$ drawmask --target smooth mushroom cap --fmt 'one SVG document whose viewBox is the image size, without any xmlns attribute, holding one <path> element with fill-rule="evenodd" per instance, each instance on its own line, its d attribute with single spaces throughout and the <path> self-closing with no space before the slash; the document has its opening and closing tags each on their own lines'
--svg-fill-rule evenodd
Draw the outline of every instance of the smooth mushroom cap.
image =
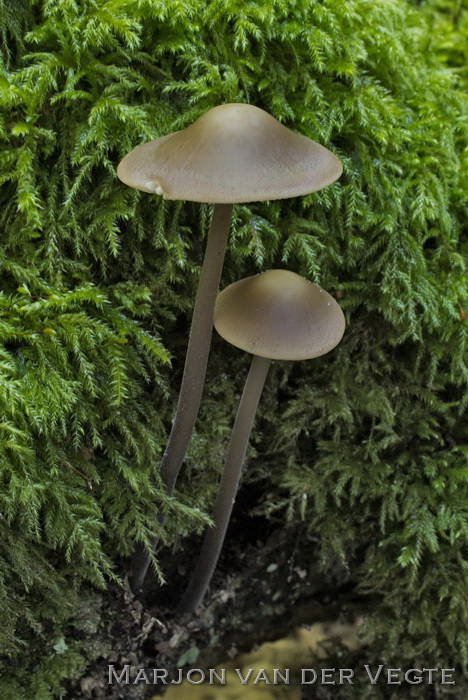
<svg viewBox="0 0 468 700">
<path fill-rule="evenodd" d="M 345 319 L 342 310 L 332 296 L 319 287 L 293 272 L 285 270 L 271 270 L 243 279 L 228 286 L 218 295 L 214 317 L 214 325 L 218 333 L 227 341 L 245 351 L 258 356 L 280 360 L 297 360 L 310 359 L 327 353 L 339 343 L 345 330 Z"/>
<path fill-rule="evenodd" d="M 217 203 L 232 203 L 289 198 L 319 190 L 336 180 L 342 174 L 342 165 L 338 158 L 326 148 L 305 137 L 291 131 L 262 109 L 246 104 L 226 104 L 211 109 L 187 128 L 139 146 L 126 155 L 117 168 L 117 175 L 127 185 L 146 192 L 162 195 L 165 199 Z"/>
</svg>

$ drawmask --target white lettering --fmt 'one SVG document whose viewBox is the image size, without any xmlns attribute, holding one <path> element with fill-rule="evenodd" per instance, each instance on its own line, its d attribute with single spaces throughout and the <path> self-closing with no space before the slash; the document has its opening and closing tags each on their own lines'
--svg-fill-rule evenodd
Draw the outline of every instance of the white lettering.
<svg viewBox="0 0 468 700">
<path fill-rule="evenodd" d="M 279 682 L 278 678 L 280 678 L 284 685 L 285 684 L 290 684 L 290 669 L 284 669 L 284 675 L 280 673 L 279 669 L 273 669 L 273 684 L 279 684 Z"/>
<path fill-rule="evenodd" d="M 351 680 L 354 676 L 354 671 L 351 669 L 339 669 L 340 673 L 340 678 L 339 683 L 342 684 L 344 683 L 344 679 L 346 678 L 347 682 L 351 684 L 355 683 Z"/>
<path fill-rule="evenodd" d="M 423 668 L 423 672 L 427 672 L 426 671 L 429 673 L 428 684 L 433 684 L 433 672 L 437 672 L 438 670 L 438 668 L 431 668 L 429 669 Z"/>
<path fill-rule="evenodd" d="M 452 669 L 441 669 L 442 678 L 441 679 L 441 684 L 455 684 L 455 680 L 446 680 L 446 676 L 451 678 L 453 672 L 454 673 L 455 672 L 455 668 L 450 668 Z"/>
<path fill-rule="evenodd" d="M 301 669 L 301 684 L 311 684 L 315 683 L 317 679 L 317 675 L 314 669 Z M 305 680 L 305 675 L 307 672 L 313 674 L 313 679 L 308 681 Z"/>
<path fill-rule="evenodd" d="M 209 669 L 209 674 L 210 681 L 209 679 L 209 684 L 214 684 L 214 678 L 216 678 L 220 683 L 221 684 L 226 684 L 226 680 L 225 677 L 226 673 L 226 669 L 221 669 L 221 676 L 217 673 L 216 669 Z"/>
<path fill-rule="evenodd" d="M 333 673 L 335 670 L 334 668 L 332 669 L 322 669 L 321 674 L 322 678 L 321 683 L 324 684 L 335 684 L 335 680 L 327 680 L 328 676 Z"/>
<path fill-rule="evenodd" d="M 168 674 L 168 671 L 164 669 L 153 669 L 153 684 L 157 684 L 161 681 L 163 684 L 167 684 L 166 678 Z"/>
<path fill-rule="evenodd" d="M 176 681 L 175 679 L 171 680 L 171 684 L 181 684 L 183 680 L 182 677 L 182 669 L 178 669 L 178 678 Z"/>
<path fill-rule="evenodd" d="M 379 665 L 378 671 L 374 677 L 371 674 L 369 666 L 366 664 L 364 666 L 371 681 L 371 684 L 376 684 L 381 672 L 384 667 L 383 665 Z"/>
<path fill-rule="evenodd" d="M 412 681 L 409 675 L 410 674 L 422 674 L 421 670 L 417 669 L 409 669 L 409 670 L 405 672 L 405 681 L 411 684 L 418 684 L 422 682 L 423 680 L 422 675 L 414 675 Z"/>
<path fill-rule="evenodd" d="M 108 684 L 113 684 L 112 676 L 114 677 L 117 683 L 123 682 L 129 685 L 129 673 L 130 665 L 125 665 L 123 670 L 120 676 L 117 676 L 114 665 L 110 665 L 108 668 Z M 123 676 L 125 676 L 125 681 L 121 681 Z"/>
<path fill-rule="evenodd" d="M 191 683 L 192 684 L 200 684 L 204 682 L 205 678 L 205 673 L 200 669 L 192 669 L 187 672 L 187 682 Z M 195 674 L 199 674 L 201 679 L 197 680 L 192 680 L 192 675 Z"/>
<path fill-rule="evenodd" d="M 398 674 L 401 673 L 401 668 L 397 668 L 399 669 L 388 669 L 387 674 L 387 684 L 401 684 L 401 680 L 399 680 L 399 678 Z M 396 680 L 393 680 L 394 677 L 396 677 Z"/>
<path fill-rule="evenodd" d="M 237 674 L 240 679 L 242 684 L 246 685 L 248 681 L 253 672 L 253 669 L 249 669 L 247 674 L 244 679 L 243 675 L 242 677 L 241 669 L 235 669 L 235 670 Z"/>
<path fill-rule="evenodd" d="M 270 680 L 269 680 L 267 675 L 265 669 L 260 669 L 253 684 L 258 684 L 260 680 L 261 681 L 265 682 L 267 684 L 271 684 Z"/>
<path fill-rule="evenodd" d="M 143 680 L 146 684 L 150 684 L 150 682 L 146 674 L 146 673 L 145 669 L 139 669 L 134 681 L 133 680 L 133 684 L 137 684 Z"/>
</svg>

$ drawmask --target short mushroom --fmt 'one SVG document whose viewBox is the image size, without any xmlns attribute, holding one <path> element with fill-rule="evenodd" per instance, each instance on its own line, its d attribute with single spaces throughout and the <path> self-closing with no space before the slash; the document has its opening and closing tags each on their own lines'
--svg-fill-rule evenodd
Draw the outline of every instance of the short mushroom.
<svg viewBox="0 0 468 700">
<path fill-rule="evenodd" d="M 345 327 L 344 315 L 338 303 L 324 290 L 293 272 L 285 270 L 270 270 L 255 276 L 249 277 L 230 285 L 219 294 L 215 305 L 214 324 L 219 334 L 230 343 L 254 355 L 236 416 L 214 510 L 214 527 L 206 532 L 201 552 L 183 598 L 178 608 L 181 613 L 195 610 L 202 600 L 210 581 L 221 550 L 236 494 L 255 414 L 269 367 L 272 359 L 287 360 L 300 360 L 318 357 L 329 352 L 341 341 Z"/>
<path fill-rule="evenodd" d="M 211 339 L 213 312 L 227 243 L 233 204 L 295 197 L 319 190 L 336 180 L 342 174 L 342 166 L 338 158 L 326 148 L 303 136 L 291 131 L 262 109 L 246 104 L 225 104 L 213 108 L 185 129 L 138 146 L 123 158 L 117 169 L 117 175 L 125 184 L 145 192 L 158 194 L 169 200 L 185 200 L 215 204 L 194 308 L 183 377 L 175 417 L 161 465 L 161 474 L 167 494 L 171 495 L 190 440 L 201 400 Z M 141 588 L 149 563 L 149 557 L 140 551 L 134 570 L 133 590 Z M 159 522 L 164 523 L 164 515 L 160 513 Z M 158 544 L 155 537 L 152 548 Z"/>
</svg>

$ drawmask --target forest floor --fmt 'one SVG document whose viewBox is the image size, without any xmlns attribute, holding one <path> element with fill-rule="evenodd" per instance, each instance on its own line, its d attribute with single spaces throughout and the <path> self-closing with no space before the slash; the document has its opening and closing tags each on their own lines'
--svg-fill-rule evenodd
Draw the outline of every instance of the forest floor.
<svg viewBox="0 0 468 700">
<path fill-rule="evenodd" d="M 176 615 L 173 611 L 182 594 L 193 563 L 187 560 L 187 551 L 197 552 L 199 539 L 179 553 L 161 552 L 161 564 L 166 575 L 167 585 L 160 587 L 149 580 L 144 601 L 134 597 L 127 582 L 121 587 L 113 585 L 102 597 L 93 611 L 82 613 L 95 617 L 85 642 L 93 650 L 95 659 L 81 678 L 69 683 L 69 699 L 144 700 L 164 693 L 167 688 L 163 683 L 153 684 L 153 668 L 168 670 L 167 680 L 178 678 L 178 669 L 208 669 L 227 662 L 267 641 L 280 640 L 302 626 L 349 615 L 349 600 L 353 595 L 353 585 L 346 571 L 338 564 L 328 580 L 318 575 L 315 565 L 315 544 L 305 535 L 305 528 L 270 528 L 258 519 L 239 529 L 235 523 L 230 527 L 224 551 L 203 604 L 192 614 Z M 150 685 L 142 677 L 135 683 L 139 669 L 146 669 Z M 128 684 L 124 673 L 128 668 Z"/>
</svg>

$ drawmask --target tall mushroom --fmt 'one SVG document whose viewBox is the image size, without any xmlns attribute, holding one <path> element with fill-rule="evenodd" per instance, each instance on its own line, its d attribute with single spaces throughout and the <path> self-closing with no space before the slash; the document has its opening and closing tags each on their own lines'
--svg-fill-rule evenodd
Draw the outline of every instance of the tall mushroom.
<svg viewBox="0 0 468 700">
<path fill-rule="evenodd" d="M 324 290 L 293 272 L 284 270 L 270 270 L 255 276 L 249 277 L 230 285 L 219 294 L 215 305 L 214 324 L 218 334 L 235 346 L 254 355 L 237 412 L 214 510 L 214 527 L 207 530 L 200 555 L 178 610 L 182 612 L 194 611 L 202 600 L 210 581 L 221 550 L 236 494 L 250 434 L 259 400 L 272 359 L 287 360 L 299 360 L 315 358 L 327 353 L 337 345 L 343 336 L 345 325 L 344 315 L 338 303 Z"/>
<path fill-rule="evenodd" d="M 176 413 L 161 465 L 161 475 L 167 494 L 171 495 L 191 437 L 201 399 L 211 338 L 213 313 L 227 242 L 233 204 L 294 197 L 319 190 L 336 180 L 342 174 L 342 165 L 336 156 L 327 149 L 304 136 L 292 132 L 263 110 L 248 104 L 224 104 L 210 110 L 185 129 L 138 146 L 123 158 L 117 169 L 117 176 L 128 185 L 145 192 L 158 194 L 169 200 L 185 200 L 215 204 L 205 255 L 195 302 L 183 376 Z M 134 566 L 133 586 L 135 590 L 141 588 L 149 563 L 149 557 L 141 551 Z M 160 514 L 159 521 L 164 523 L 164 515 Z M 153 542 L 154 549 L 158 541 L 156 537 Z"/>
</svg>

